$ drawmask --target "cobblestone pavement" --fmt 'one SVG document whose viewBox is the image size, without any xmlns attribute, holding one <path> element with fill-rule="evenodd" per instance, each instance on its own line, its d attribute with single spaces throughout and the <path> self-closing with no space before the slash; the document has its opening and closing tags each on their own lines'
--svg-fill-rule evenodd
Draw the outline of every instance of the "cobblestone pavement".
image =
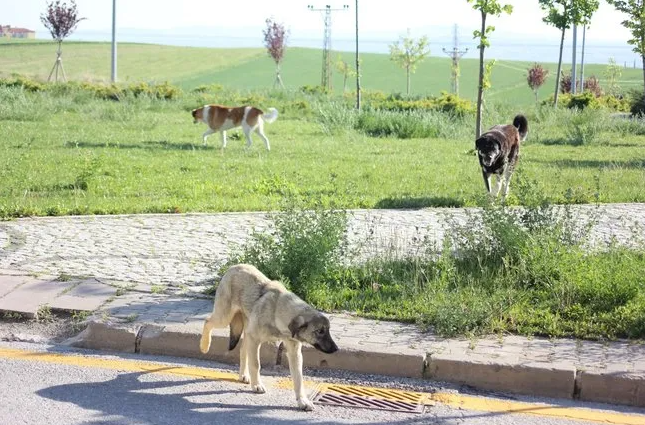
<svg viewBox="0 0 645 425">
<path fill-rule="evenodd" d="M 214 277 L 215 267 L 223 262 L 235 247 L 245 242 L 254 229 L 261 232 L 271 228 L 272 222 L 265 213 L 224 213 L 219 214 L 151 215 L 90 216 L 31 218 L 0 222 L 0 268 L 54 275 L 67 274 L 148 284 L 199 287 L 207 283 Z M 469 215 L 476 214 L 477 209 L 427 209 L 417 210 L 350 210 L 349 231 L 350 246 L 358 249 L 362 256 L 410 253 L 420 250 L 423 240 L 438 244 L 443 238 L 449 222 L 465 223 Z M 594 242 L 607 241 L 614 237 L 620 242 L 627 243 L 645 227 L 645 204 L 611 204 L 598 207 L 584 206 L 573 207 L 576 216 L 582 218 L 596 213 L 599 220 L 592 233 Z"/>
</svg>

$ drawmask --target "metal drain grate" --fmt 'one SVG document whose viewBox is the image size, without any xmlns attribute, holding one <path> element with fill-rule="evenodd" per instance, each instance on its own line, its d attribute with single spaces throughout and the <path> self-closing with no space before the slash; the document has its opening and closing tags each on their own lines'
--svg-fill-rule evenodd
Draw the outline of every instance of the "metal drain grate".
<svg viewBox="0 0 645 425">
<path fill-rule="evenodd" d="M 427 399 L 424 394 L 375 388 L 358 387 L 327 384 L 322 384 L 317 389 L 312 401 L 319 404 L 348 407 L 368 408 L 382 410 L 410 413 L 423 413 L 425 406 L 423 401 Z"/>
</svg>

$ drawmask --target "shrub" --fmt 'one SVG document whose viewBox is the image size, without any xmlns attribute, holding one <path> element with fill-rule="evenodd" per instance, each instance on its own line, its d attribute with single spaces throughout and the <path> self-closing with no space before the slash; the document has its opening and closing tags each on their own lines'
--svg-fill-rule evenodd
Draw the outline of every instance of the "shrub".
<svg viewBox="0 0 645 425">
<path fill-rule="evenodd" d="M 343 210 L 326 210 L 320 201 L 315 201 L 312 206 L 294 197 L 290 197 L 286 201 L 281 210 L 270 215 L 275 228 L 271 233 L 253 233 L 249 241 L 227 261 L 224 267 L 239 263 L 249 263 L 254 265 L 270 278 L 283 280 L 289 288 L 301 297 L 306 297 L 308 292 L 314 290 L 321 277 L 339 267 L 347 247 L 347 213 Z"/>
<path fill-rule="evenodd" d="M 565 135 L 569 143 L 573 145 L 580 145 L 591 144 L 596 142 L 601 132 L 602 131 L 607 128 L 606 121 L 606 115 L 599 111 L 591 109 L 581 111 L 575 113 L 570 117 L 569 125 L 565 127 L 566 131 Z"/>
<path fill-rule="evenodd" d="M 645 93 L 642 91 L 633 90 L 635 91 L 630 92 L 629 95 L 630 110 L 631 114 L 637 116 L 641 116 L 645 114 Z"/>
</svg>

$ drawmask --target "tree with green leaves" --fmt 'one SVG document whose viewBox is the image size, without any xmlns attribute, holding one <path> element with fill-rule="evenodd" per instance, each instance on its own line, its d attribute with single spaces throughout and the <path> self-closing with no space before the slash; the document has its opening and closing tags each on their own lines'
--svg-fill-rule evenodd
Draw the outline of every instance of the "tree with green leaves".
<svg viewBox="0 0 645 425">
<path fill-rule="evenodd" d="M 543 18 L 544 22 L 555 27 L 561 31 L 561 37 L 558 66 L 556 76 L 554 102 L 554 106 L 557 108 L 560 83 L 562 62 L 562 58 L 565 34 L 566 30 L 572 26 L 583 25 L 587 25 L 590 21 L 593 14 L 599 7 L 599 0 L 539 0 L 540 7 L 547 12 L 547 16 Z"/>
<path fill-rule="evenodd" d="M 613 57 L 609 57 L 608 64 L 604 72 L 602 73 L 607 82 L 607 92 L 611 95 L 618 96 L 619 89 L 618 85 L 618 81 L 622 75 L 622 66 L 618 65 Z"/>
<path fill-rule="evenodd" d="M 343 76 L 343 93 L 345 93 L 347 88 L 347 83 L 348 79 L 356 77 L 356 70 L 347 63 L 339 54 L 337 61 L 335 65 L 338 72 L 340 72 Z M 359 61 L 360 63 L 360 58 Z"/>
<path fill-rule="evenodd" d="M 626 28 L 630 30 L 633 38 L 627 41 L 629 44 L 633 46 L 633 51 L 641 56 L 643 73 L 644 89 L 645 87 L 645 0 L 607 0 L 607 2 L 615 7 L 619 11 L 628 14 L 629 18 L 621 23 Z"/>
<path fill-rule="evenodd" d="M 482 105 L 486 73 L 484 58 L 484 52 L 485 48 L 490 46 L 488 35 L 495 30 L 495 26 L 487 26 L 486 22 L 489 15 L 497 16 L 498 17 L 503 13 L 511 14 L 513 10 L 512 4 L 501 5 L 498 0 L 467 0 L 468 3 L 473 3 L 472 8 L 480 12 L 481 16 L 481 29 L 473 32 L 474 38 L 479 38 L 480 42 L 478 46 L 480 51 L 479 78 L 477 104 L 476 133 L 476 139 L 480 136 L 481 132 L 482 116 Z"/>
<path fill-rule="evenodd" d="M 408 28 L 407 36 L 401 38 L 396 42 L 389 46 L 390 52 L 390 59 L 402 68 L 406 70 L 407 81 L 406 90 L 408 97 L 410 93 L 410 75 L 416 71 L 417 65 L 421 62 L 430 54 L 429 43 L 427 36 L 424 36 L 417 40 L 410 36 L 410 31 Z"/>
</svg>

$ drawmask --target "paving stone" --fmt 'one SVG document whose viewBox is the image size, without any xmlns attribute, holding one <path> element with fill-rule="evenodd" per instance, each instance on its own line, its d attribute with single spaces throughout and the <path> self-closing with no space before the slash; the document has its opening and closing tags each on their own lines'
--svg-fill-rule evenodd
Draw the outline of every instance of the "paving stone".
<svg viewBox="0 0 645 425">
<path fill-rule="evenodd" d="M 64 282 L 52 280 L 42 280 L 34 278 L 29 278 L 29 280 L 25 283 L 0 299 L 0 310 L 11 311 L 31 316 L 35 314 L 41 306 L 50 304 L 56 296 L 60 294 L 72 286 L 72 282 Z"/>
<path fill-rule="evenodd" d="M 57 297 L 50 303 L 50 307 L 60 310 L 91 311 L 96 310 L 108 300 L 116 294 L 117 288 L 100 283 L 94 280 L 89 280 L 81 283 L 74 287 L 69 291 L 64 294 Z"/>
<path fill-rule="evenodd" d="M 27 276 L 22 275 L 2 275 L 0 278 L 0 299 L 12 291 L 19 286 L 31 279 Z"/>
</svg>

